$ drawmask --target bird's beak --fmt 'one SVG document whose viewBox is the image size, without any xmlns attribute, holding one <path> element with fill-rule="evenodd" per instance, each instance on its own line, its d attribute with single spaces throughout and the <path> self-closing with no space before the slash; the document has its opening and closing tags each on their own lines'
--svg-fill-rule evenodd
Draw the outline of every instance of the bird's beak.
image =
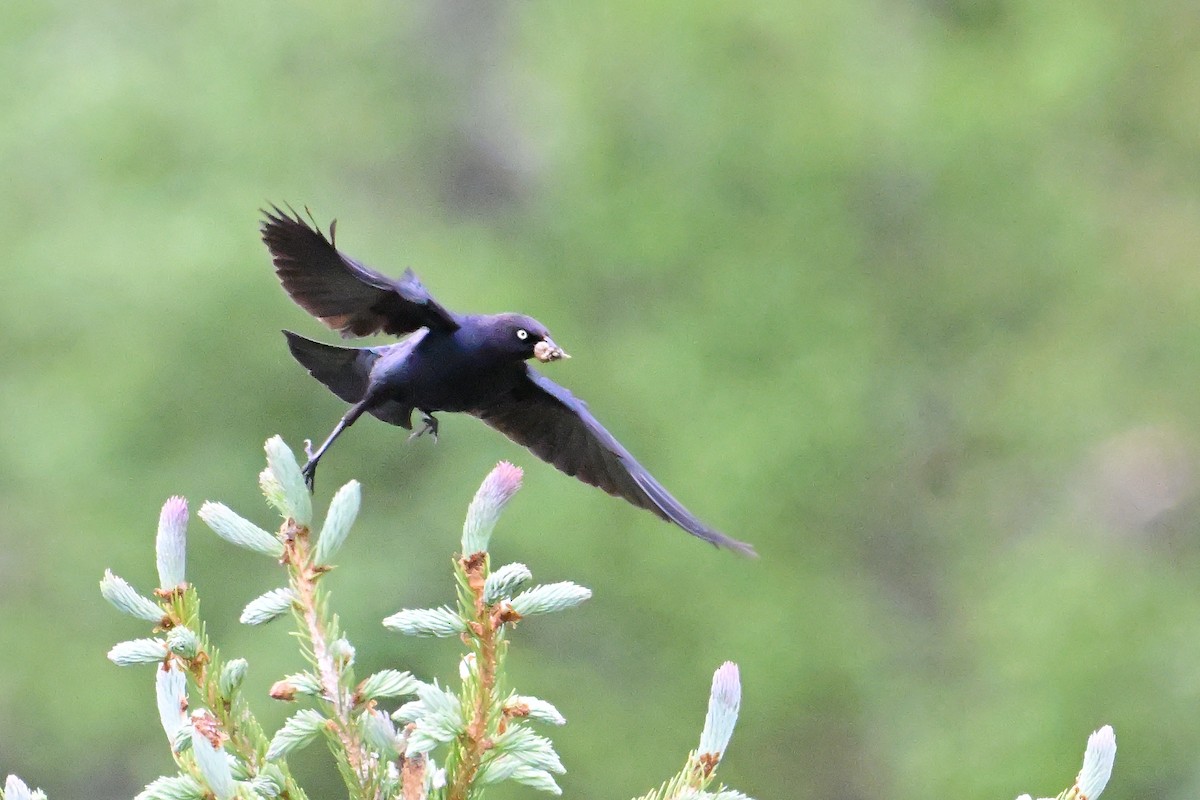
<svg viewBox="0 0 1200 800">
<path fill-rule="evenodd" d="M 541 362 L 546 363 L 562 359 L 569 359 L 571 356 L 554 343 L 548 336 L 534 345 L 534 356 Z"/>
</svg>

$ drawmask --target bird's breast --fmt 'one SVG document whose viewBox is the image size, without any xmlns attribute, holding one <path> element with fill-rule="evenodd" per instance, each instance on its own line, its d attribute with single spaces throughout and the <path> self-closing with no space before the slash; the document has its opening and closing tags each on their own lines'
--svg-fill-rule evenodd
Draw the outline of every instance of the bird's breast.
<svg viewBox="0 0 1200 800">
<path fill-rule="evenodd" d="M 513 364 L 490 359 L 479 353 L 465 352 L 452 346 L 417 347 L 410 358 L 408 381 L 412 404 L 428 411 L 470 411 L 491 405 L 509 394 L 524 372 L 524 363 Z"/>
</svg>

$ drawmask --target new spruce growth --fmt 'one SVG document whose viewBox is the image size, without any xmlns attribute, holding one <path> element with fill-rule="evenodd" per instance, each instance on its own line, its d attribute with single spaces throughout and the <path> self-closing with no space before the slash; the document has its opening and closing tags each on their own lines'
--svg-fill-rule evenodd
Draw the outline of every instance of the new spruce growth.
<svg viewBox="0 0 1200 800">
<path fill-rule="evenodd" d="M 1043 798 L 1040 800 L 1096 800 L 1107 785 L 1115 761 L 1116 747 L 1115 734 L 1111 726 L 1106 725 L 1090 735 L 1085 752 L 1082 767 L 1073 785 L 1053 798 Z M 1017 800 L 1032 800 L 1031 796 L 1027 794 L 1017 798 Z"/>
<path fill-rule="evenodd" d="M 308 800 L 291 775 L 287 762 L 320 738 L 332 752 L 351 800 L 464 800 L 481 797 L 486 786 L 508 780 L 551 794 L 561 794 L 556 777 L 566 771 L 546 731 L 567 721 L 550 701 L 517 693 L 506 685 L 505 658 L 515 626 L 526 617 L 568 610 L 591 597 L 591 591 L 568 580 L 526 587 L 534 579 L 528 566 L 516 562 L 492 569 L 489 546 L 502 510 L 520 488 L 522 470 L 502 461 L 486 478 L 471 502 L 452 569 L 456 593 L 454 605 L 401 610 L 382 621 L 386 627 L 403 635 L 457 638 L 467 649 L 458 657 L 457 682 L 422 681 L 403 669 L 385 669 L 358 680 L 354 674 L 355 648 L 344 635 L 321 582 L 354 523 L 362 500 L 359 483 L 352 481 L 335 493 L 318 534 L 312 532 L 313 508 L 294 453 L 276 436 L 266 444 L 268 466 L 258 478 L 265 497 L 284 519 L 274 534 L 219 503 L 204 503 L 198 515 L 217 535 L 235 545 L 270 558 L 285 571 L 287 584 L 248 601 L 240 619 L 244 624 L 264 624 L 291 614 L 309 669 L 277 679 L 269 693 L 277 701 L 304 703 L 271 737 L 262 730 L 241 690 L 249 666 L 245 658 L 224 659 L 205 633 L 197 590 L 185 581 L 187 501 L 172 496 L 162 508 L 156 539 L 159 587 L 147 596 L 107 569 L 99 584 L 102 596 L 119 611 L 150 626 L 150 635 L 114 644 L 107 657 L 118 666 L 151 665 L 160 723 L 177 771 L 150 782 L 135 800 Z M 736 664 L 727 661 L 715 672 L 699 743 L 676 775 L 638 800 L 750 800 L 741 793 L 713 783 L 729 746 L 741 704 L 740 676 Z M 1055 800 L 1097 800 L 1109 780 L 1117 747 L 1111 726 L 1092 733 L 1077 780 Z M 10 774 L 0 792 L 0 800 L 45 800 L 46 795 Z"/>
<path fill-rule="evenodd" d="M 291 616 L 309 668 L 274 681 L 269 697 L 301 705 L 272 736 L 263 732 L 241 691 L 249 665 L 245 659 L 224 660 L 205 632 L 197 590 L 185 580 L 185 548 L 188 508 L 183 498 L 171 498 L 162 509 L 156 543 L 160 587 L 147 596 L 108 570 L 100 582 L 102 596 L 123 613 L 151 626 L 150 636 L 118 643 L 107 654 L 116 665 L 152 665 L 159 717 L 177 772 L 151 781 L 136 800 L 269 799 L 307 800 L 287 764 L 319 739 L 331 750 L 351 800 L 464 800 L 481 797 L 485 786 L 507 780 L 559 795 L 557 777 L 566 771 L 546 731 L 567 721 L 550 701 L 518 693 L 507 684 L 504 659 L 518 623 L 527 617 L 569 610 L 590 598 L 591 590 L 566 580 L 534 585 L 530 568 L 517 562 L 492 569 L 489 547 L 502 511 L 521 486 L 522 470 L 503 461 L 489 473 L 471 502 L 452 567 L 455 602 L 431 608 L 401 610 L 383 620 L 385 627 L 403 635 L 451 638 L 463 644 L 454 681 L 422 680 L 401 669 L 385 669 L 360 679 L 355 674 L 355 648 L 344 634 L 321 582 L 347 538 L 361 506 L 361 486 L 353 480 L 335 493 L 318 532 L 310 497 L 293 452 L 276 436 L 266 443 L 267 467 L 258 478 L 265 498 L 283 519 L 275 533 L 220 503 L 204 502 L 198 516 L 215 533 L 229 543 L 266 557 L 285 572 L 286 584 L 247 601 L 239 621 L 256 626 Z M 729 662 L 718 671 L 700 750 L 689 758 L 686 779 L 671 784 L 673 792 L 652 797 L 742 797 L 736 794 L 696 794 L 709 784 L 731 735 L 741 696 L 736 667 Z M 41 797 L 12 776 L 0 800 Z"/>
</svg>

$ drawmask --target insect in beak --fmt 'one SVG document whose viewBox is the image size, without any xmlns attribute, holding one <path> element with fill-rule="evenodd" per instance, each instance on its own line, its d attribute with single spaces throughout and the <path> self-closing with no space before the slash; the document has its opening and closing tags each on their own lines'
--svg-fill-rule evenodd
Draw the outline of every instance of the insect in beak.
<svg viewBox="0 0 1200 800">
<path fill-rule="evenodd" d="M 554 343 L 548 336 L 534 345 L 534 356 L 541 362 L 546 363 L 562 359 L 569 359 L 571 356 Z"/>
</svg>

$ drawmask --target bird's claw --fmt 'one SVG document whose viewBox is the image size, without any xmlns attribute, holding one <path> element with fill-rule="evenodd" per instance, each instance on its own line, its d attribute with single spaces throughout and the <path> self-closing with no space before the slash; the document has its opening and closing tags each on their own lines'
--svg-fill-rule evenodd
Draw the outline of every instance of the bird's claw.
<svg viewBox="0 0 1200 800">
<path fill-rule="evenodd" d="M 423 424 L 421 428 L 413 432 L 407 439 L 411 441 L 427 433 L 431 436 L 432 440 L 436 444 L 438 440 L 438 434 L 439 424 L 437 419 L 429 414 L 422 413 L 422 420 Z"/>
<path fill-rule="evenodd" d="M 308 489 L 311 494 L 314 490 L 317 461 L 314 459 L 309 451 L 308 443 L 306 441 L 306 453 L 309 457 L 308 462 L 302 467 L 301 471 Z"/>
</svg>

